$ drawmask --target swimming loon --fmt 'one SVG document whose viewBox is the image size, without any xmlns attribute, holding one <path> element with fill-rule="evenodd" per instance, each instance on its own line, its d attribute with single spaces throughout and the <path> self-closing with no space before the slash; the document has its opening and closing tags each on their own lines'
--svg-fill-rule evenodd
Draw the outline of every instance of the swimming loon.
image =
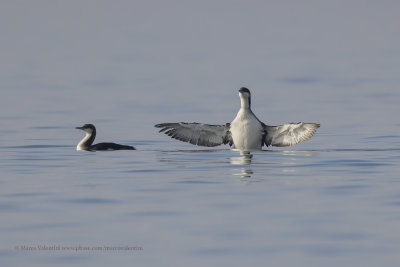
<svg viewBox="0 0 400 267">
<path fill-rule="evenodd" d="M 224 125 L 212 125 L 200 123 L 187 123 L 183 122 L 177 123 L 161 123 L 154 126 L 162 129 L 158 132 L 163 132 L 169 136 L 178 140 L 191 143 L 195 145 L 212 147 L 224 144 L 228 144 L 236 149 L 247 151 L 250 150 L 261 150 L 263 145 L 270 146 L 290 146 L 308 140 L 321 125 L 317 123 L 290 123 L 277 126 L 269 126 L 260 121 L 251 110 L 251 94 L 248 88 L 242 87 L 239 91 L 239 95 L 241 102 L 241 107 L 233 121 Z"/>
<path fill-rule="evenodd" d="M 99 151 L 118 150 L 134 150 L 136 149 L 132 146 L 120 145 L 121 144 L 111 143 L 100 143 L 92 145 L 96 136 L 96 129 L 94 125 L 92 124 L 86 124 L 81 127 L 76 127 L 76 129 L 79 129 L 85 131 L 86 135 L 85 136 L 78 144 L 76 149 L 78 150 L 91 151 Z"/>
</svg>

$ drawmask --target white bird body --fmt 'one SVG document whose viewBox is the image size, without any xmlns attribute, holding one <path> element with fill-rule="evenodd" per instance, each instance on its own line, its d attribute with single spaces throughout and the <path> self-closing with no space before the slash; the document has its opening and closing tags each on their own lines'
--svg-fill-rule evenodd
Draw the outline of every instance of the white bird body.
<svg viewBox="0 0 400 267">
<path fill-rule="evenodd" d="M 261 123 L 250 110 L 245 108 L 241 108 L 238 112 L 235 118 L 230 125 L 230 130 L 234 146 L 235 149 L 244 150 L 259 150 L 262 148 L 264 131 L 263 127 Z"/>
</svg>

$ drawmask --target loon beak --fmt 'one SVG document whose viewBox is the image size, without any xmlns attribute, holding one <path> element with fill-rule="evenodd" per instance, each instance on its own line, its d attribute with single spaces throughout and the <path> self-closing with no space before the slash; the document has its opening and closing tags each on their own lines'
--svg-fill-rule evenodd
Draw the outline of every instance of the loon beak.
<svg viewBox="0 0 400 267">
<path fill-rule="evenodd" d="M 75 127 L 75 129 L 79 129 L 82 130 L 84 128 L 82 127 Z"/>
</svg>

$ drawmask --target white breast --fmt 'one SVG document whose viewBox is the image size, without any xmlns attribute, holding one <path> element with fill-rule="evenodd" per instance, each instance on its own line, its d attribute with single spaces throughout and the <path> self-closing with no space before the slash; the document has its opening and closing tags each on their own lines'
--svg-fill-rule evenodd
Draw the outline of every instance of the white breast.
<svg viewBox="0 0 400 267">
<path fill-rule="evenodd" d="M 263 128 L 261 124 L 251 111 L 248 109 L 241 108 L 238 113 L 235 119 L 231 123 L 230 130 L 234 145 L 236 149 L 245 150 L 260 150 L 262 147 L 262 142 Z"/>
</svg>

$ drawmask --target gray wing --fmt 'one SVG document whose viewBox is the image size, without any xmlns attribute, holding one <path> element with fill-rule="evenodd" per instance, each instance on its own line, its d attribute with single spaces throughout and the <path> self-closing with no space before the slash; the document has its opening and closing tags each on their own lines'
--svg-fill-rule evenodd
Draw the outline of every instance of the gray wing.
<svg viewBox="0 0 400 267">
<path fill-rule="evenodd" d="M 154 125 L 158 128 L 162 129 L 158 132 L 163 132 L 169 136 L 173 138 L 181 141 L 188 142 L 195 145 L 211 147 L 229 143 L 231 145 L 233 143 L 229 129 L 231 124 L 227 123 L 226 125 L 211 125 L 200 123 L 187 123 L 181 122 L 179 123 L 165 123 Z"/>
<path fill-rule="evenodd" d="M 316 131 L 316 129 L 320 127 L 320 124 L 314 123 L 304 123 L 298 122 L 300 123 L 293 123 L 285 124 L 277 126 L 272 126 L 264 125 L 265 135 L 264 140 L 265 146 L 290 146 L 308 140 Z"/>
</svg>

